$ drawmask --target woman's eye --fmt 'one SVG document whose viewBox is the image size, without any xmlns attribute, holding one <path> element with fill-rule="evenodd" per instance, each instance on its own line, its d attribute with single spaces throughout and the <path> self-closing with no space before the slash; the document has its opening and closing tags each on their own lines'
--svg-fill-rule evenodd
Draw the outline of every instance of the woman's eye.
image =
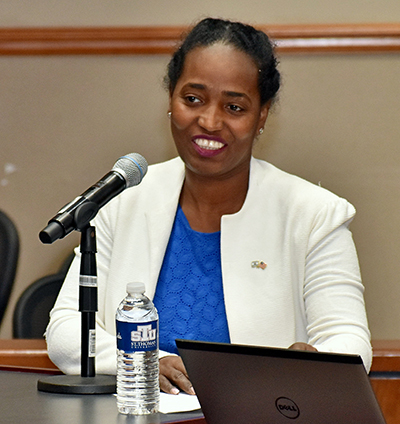
<svg viewBox="0 0 400 424">
<path fill-rule="evenodd" d="M 201 101 L 196 97 L 194 96 L 187 96 L 186 99 L 189 103 L 197 103 Z"/>
<path fill-rule="evenodd" d="M 240 112 L 244 110 L 240 107 L 241 106 L 236 105 L 229 105 L 228 107 L 231 111 L 236 112 Z"/>
</svg>

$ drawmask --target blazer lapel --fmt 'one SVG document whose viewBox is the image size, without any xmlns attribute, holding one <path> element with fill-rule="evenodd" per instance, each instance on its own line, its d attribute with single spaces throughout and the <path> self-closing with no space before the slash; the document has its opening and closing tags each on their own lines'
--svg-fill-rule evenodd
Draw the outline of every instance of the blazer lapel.
<svg viewBox="0 0 400 424">
<path fill-rule="evenodd" d="M 154 209 L 147 211 L 145 215 L 149 240 L 149 282 L 148 295 L 152 297 L 154 296 L 159 274 L 161 268 L 175 218 L 177 208 L 184 178 L 184 173 L 183 171 L 178 180 L 172 182 L 171 196 L 169 201 L 161 205 L 160 204 L 154 205 Z"/>
</svg>

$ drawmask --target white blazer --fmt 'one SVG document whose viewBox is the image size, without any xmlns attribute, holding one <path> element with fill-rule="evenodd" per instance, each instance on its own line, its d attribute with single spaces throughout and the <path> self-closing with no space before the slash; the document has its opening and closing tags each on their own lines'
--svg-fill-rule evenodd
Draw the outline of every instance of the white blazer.
<svg viewBox="0 0 400 424">
<path fill-rule="evenodd" d="M 252 158 L 248 193 L 243 207 L 236 214 L 223 216 L 221 222 L 221 254 L 223 285 L 228 325 L 232 343 L 281 347 L 287 347 L 296 342 L 310 343 L 321 351 L 361 354 L 367 371 L 371 366 L 372 352 L 357 256 L 351 234 L 348 227 L 355 214 L 354 207 L 345 200 L 324 189 L 280 170 L 266 162 Z M 139 186 L 127 189 L 103 208 L 93 222 L 97 233 L 98 295 L 96 368 L 98 373 L 116 373 L 115 313 L 118 304 L 125 295 L 126 283 L 139 280 L 145 283 L 147 296 L 153 298 L 175 215 L 184 178 L 184 165 L 179 157 L 167 162 L 150 166 L 147 175 Z M 53 310 L 46 335 L 50 359 L 63 371 L 72 374 L 80 374 L 80 314 L 78 310 L 79 252 L 71 267 Z M 257 265 L 257 261 L 268 265 L 264 268 Z"/>
</svg>

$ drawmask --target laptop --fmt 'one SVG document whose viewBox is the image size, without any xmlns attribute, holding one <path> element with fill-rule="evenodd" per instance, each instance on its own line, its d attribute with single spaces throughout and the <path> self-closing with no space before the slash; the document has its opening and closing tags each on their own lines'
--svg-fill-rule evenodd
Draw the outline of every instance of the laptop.
<svg viewBox="0 0 400 424">
<path fill-rule="evenodd" d="M 335 354 L 218 343 L 203 342 L 177 339 L 176 343 L 200 403 L 207 424 L 379 424 L 386 424 L 382 414 L 360 356 L 354 355 Z"/>
</svg>

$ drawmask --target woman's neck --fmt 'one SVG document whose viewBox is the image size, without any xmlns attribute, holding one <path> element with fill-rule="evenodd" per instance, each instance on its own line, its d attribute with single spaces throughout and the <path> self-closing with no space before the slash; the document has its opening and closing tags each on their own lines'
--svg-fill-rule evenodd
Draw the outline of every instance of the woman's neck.
<svg viewBox="0 0 400 424">
<path fill-rule="evenodd" d="M 219 179 L 201 176 L 186 170 L 186 174 L 180 198 L 180 204 L 185 215 L 192 229 L 201 232 L 214 232 L 220 230 L 220 220 L 223 215 L 233 214 L 239 211 L 242 207 L 247 194 L 249 177 L 249 171 L 234 176 L 226 179 Z"/>
</svg>

